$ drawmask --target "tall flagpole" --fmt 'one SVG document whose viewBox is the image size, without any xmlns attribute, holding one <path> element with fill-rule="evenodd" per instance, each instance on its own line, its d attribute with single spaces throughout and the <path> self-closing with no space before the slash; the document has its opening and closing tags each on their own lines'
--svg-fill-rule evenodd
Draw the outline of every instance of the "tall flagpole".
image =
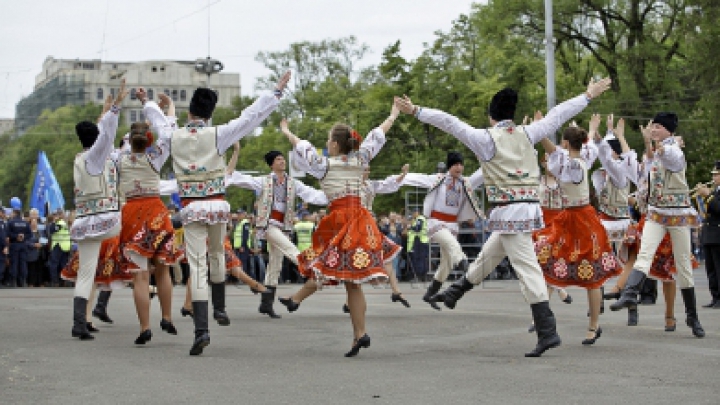
<svg viewBox="0 0 720 405">
<path fill-rule="evenodd" d="M 554 42 L 553 31 L 553 21 L 552 0 L 544 0 L 545 10 L 545 32 L 546 54 L 546 67 L 547 101 L 547 109 L 548 111 L 556 105 L 555 82 Z M 549 139 L 554 143 L 556 143 L 556 135 L 552 134 Z"/>
</svg>

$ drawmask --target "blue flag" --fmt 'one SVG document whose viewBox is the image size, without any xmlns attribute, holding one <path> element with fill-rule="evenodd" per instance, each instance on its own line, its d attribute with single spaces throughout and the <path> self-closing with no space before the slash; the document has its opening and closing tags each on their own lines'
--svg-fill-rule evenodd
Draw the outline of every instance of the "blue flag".
<svg viewBox="0 0 720 405">
<path fill-rule="evenodd" d="M 65 202 L 59 185 L 45 153 L 39 150 L 38 156 L 37 169 L 30 203 L 30 207 L 38 209 L 41 216 L 45 217 L 47 215 L 46 206 L 48 206 L 52 212 L 59 209 L 64 209 Z"/>
<path fill-rule="evenodd" d="M 181 201 L 178 193 L 172 193 L 170 197 L 173 204 L 178 208 L 182 208 Z M 168 173 L 168 179 L 170 180 L 175 179 L 175 176 L 173 172 Z"/>
</svg>

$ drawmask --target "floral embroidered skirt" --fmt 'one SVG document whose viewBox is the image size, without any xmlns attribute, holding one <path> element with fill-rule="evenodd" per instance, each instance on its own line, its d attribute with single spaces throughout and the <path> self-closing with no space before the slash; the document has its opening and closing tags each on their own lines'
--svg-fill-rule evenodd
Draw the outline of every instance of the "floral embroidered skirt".
<svg viewBox="0 0 720 405">
<path fill-rule="evenodd" d="M 347 282 L 362 283 L 377 279 L 386 279 L 387 275 L 383 267 L 384 263 L 393 260 L 401 248 L 380 232 L 371 213 L 361 206 L 359 197 L 343 197 L 332 202 L 329 208 L 331 212 L 321 220 L 312 236 L 312 246 L 301 253 L 298 257 L 300 271 L 303 276 L 325 282 Z"/>
<path fill-rule="evenodd" d="M 592 206 L 588 206 L 567 208 L 555 217 L 553 221 L 547 228 L 534 233 L 536 253 L 547 283 L 556 287 L 578 286 L 590 289 L 600 288 L 607 279 L 618 275 L 622 272 L 622 268 L 613 251 L 608 239 L 606 231 Z"/>
<path fill-rule="evenodd" d="M 232 248 L 232 246 L 229 237 L 226 235 L 224 243 L 224 248 L 226 268 L 228 272 L 232 269 L 238 267 L 242 268 L 242 264 Z"/>
<path fill-rule="evenodd" d="M 169 212 L 159 197 L 150 197 L 131 199 L 125 204 L 122 210 L 122 229 L 120 235 L 120 240 L 124 266 L 131 271 L 140 271 L 139 267 L 132 261 L 131 257 L 138 255 L 149 259 L 154 258 L 161 263 L 169 265 L 174 264 L 184 256 L 184 252 L 176 247 L 174 240 L 175 231 L 172 224 Z"/>
<path fill-rule="evenodd" d="M 95 283 L 102 288 L 118 287 L 133 280 L 133 275 L 122 268 L 119 247 L 119 236 L 102 240 L 98 259 L 95 277 Z M 76 249 L 72 255 L 66 266 L 61 272 L 62 279 L 74 282 L 77 278 L 77 274 L 79 270 L 79 255 Z"/>
<path fill-rule="evenodd" d="M 667 232 L 656 250 L 648 276 L 651 278 L 664 282 L 674 281 L 674 276 L 677 272 L 672 247 L 672 241 L 670 236 Z M 635 224 L 631 224 L 628 230 L 624 243 L 629 251 L 637 254 L 639 250 L 643 227 L 644 227 L 646 217 L 643 213 L 639 222 Z M 694 255 L 691 255 L 691 263 L 693 269 L 697 269 L 699 265 Z"/>
</svg>

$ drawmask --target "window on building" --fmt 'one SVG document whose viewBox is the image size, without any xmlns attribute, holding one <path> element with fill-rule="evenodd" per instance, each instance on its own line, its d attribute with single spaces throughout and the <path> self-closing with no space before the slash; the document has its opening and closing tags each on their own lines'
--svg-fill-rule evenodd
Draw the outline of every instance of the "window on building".
<svg viewBox="0 0 720 405">
<path fill-rule="evenodd" d="M 97 91 L 97 100 L 102 100 L 104 99 L 103 88 L 98 88 Z"/>
<path fill-rule="evenodd" d="M 172 95 L 171 97 L 173 101 L 177 101 L 178 99 L 178 91 L 177 89 L 173 89 L 172 91 Z"/>
<path fill-rule="evenodd" d="M 166 88 L 167 89 L 164 89 L 163 93 L 164 91 L 164 95 L 165 94 L 169 96 L 170 96 L 170 90 Z"/>
<path fill-rule="evenodd" d="M 139 121 L 144 122 L 145 122 L 146 119 L 143 111 L 141 110 L 139 113 Z"/>
<path fill-rule="evenodd" d="M 113 64 L 112 67 L 112 69 L 117 69 L 117 64 Z"/>
<path fill-rule="evenodd" d="M 82 68 L 87 70 L 91 70 L 94 69 L 94 63 L 82 63 Z"/>
<path fill-rule="evenodd" d="M 180 101 L 186 101 L 187 95 L 186 90 L 182 89 L 184 90 L 180 90 Z"/>
<path fill-rule="evenodd" d="M 165 70 L 165 66 L 161 66 L 160 69 L 161 72 L 164 72 Z"/>
<path fill-rule="evenodd" d="M 136 88 L 133 88 L 130 90 L 130 94 L 131 100 L 136 100 Z"/>
<path fill-rule="evenodd" d="M 157 67 L 155 66 L 154 65 L 151 69 L 152 72 L 157 72 Z"/>
<path fill-rule="evenodd" d="M 147 88 L 147 94 L 148 100 L 153 100 L 154 96 L 154 92 L 153 89 L 149 88 L 148 90 Z"/>
<path fill-rule="evenodd" d="M 131 110 L 130 113 L 130 121 L 134 123 L 135 122 L 137 122 L 137 111 L 135 110 Z"/>
<path fill-rule="evenodd" d="M 116 89 L 114 88 L 110 88 L 110 94 L 113 99 L 115 98 L 116 93 Z"/>
</svg>

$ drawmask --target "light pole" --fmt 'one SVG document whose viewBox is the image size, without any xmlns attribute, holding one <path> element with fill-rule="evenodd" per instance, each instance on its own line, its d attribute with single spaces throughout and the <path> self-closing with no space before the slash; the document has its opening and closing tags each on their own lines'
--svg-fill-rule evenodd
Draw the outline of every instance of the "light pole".
<svg viewBox="0 0 720 405">
<path fill-rule="evenodd" d="M 195 67 L 196 72 L 201 73 L 205 73 L 207 76 L 207 87 L 210 88 L 210 78 L 212 74 L 221 72 L 224 67 L 220 61 L 213 59 L 209 55 L 206 59 L 199 58 L 196 60 Z"/>
</svg>

